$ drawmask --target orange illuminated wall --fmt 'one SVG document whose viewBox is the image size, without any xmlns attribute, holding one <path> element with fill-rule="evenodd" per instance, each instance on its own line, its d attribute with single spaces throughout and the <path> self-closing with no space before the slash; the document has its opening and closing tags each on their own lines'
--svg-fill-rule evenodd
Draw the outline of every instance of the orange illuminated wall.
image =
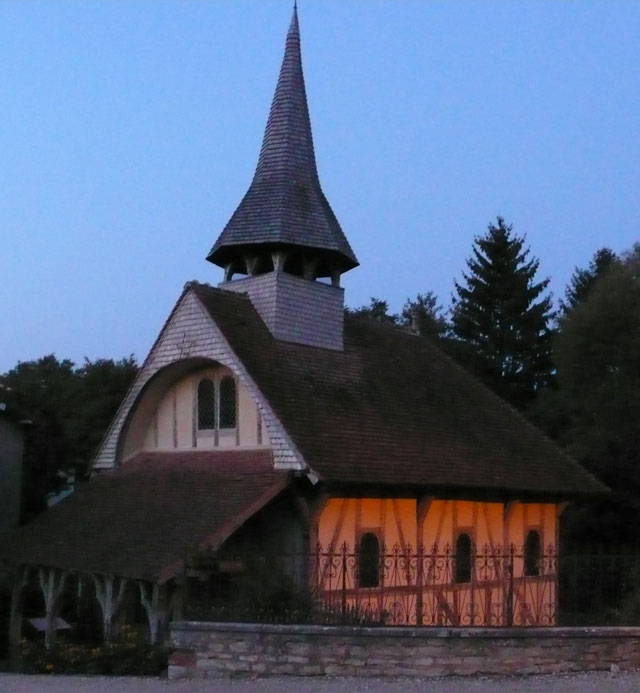
<svg viewBox="0 0 640 693">
<path fill-rule="evenodd" d="M 313 574 L 314 586 L 323 597 L 328 608 L 349 610 L 363 620 L 382 621 L 389 624 L 462 625 L 552 625 L 556 618 L 556 593 L 557 505 L 549 503 L 495 503 L 461 500 L 345 498 L 330 498 L 319 514 L 314 534 L 321 549 Z M 372 533 L 378 538 L 380 553 L 373 576 L 369 565 L 366 579 L 362 577 L 362 537 Z M 472 549 L 466 572 L 457 549 L 460 535 L 468 535 Z M 539 544 L 539 556 L 533 560 L 525 559 L 525 544 L 530 533 L 536 533 Z"/>
<path fill-rule="evenodd" d="M 458 535 L 463 532 L 468 533 L 478 552 L 487 546 L 494 551 L 513 544 L 519 549 L 524 545 L 528 531 L 535 530 L 539 532 L 543 548 L 556 547 L 557 520 L 557 505 L 550 503 L 497 503 L 457 500 L 424 500 L 419 503 L 413 499 L 331 498 L 323 508 L 318 519 L 317 540 L 324 547 L 341 545 L 346 542 L 349 547 L 354 548 L 364 532 L 375 532 L 389 551 L 396 544 L 404 550 L 408 546 L 415 548 L 422 544 L 428 552 L 436 543 L 441 551 L 446 545 L 453 546 Z"/>
</svg>

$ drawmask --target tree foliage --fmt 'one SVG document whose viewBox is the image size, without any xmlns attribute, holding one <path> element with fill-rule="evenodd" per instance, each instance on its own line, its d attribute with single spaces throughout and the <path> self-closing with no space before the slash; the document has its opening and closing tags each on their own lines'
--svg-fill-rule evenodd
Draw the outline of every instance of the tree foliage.
<svg viewBox="0 0 640 693">
<path fill-rule="evenodd" d="M 490 224 L 485 235 L 475 239 L 471 257 L 467 261 L 467 271 L 463 273 L 463 281 L 455 284 L 456 295 L 453 300 L 452 328 L 459 345 L 457 357 L 484 380 L 493 390 L 521 409 L 530 402 L 539 388 L 548 384 L 552 373 L 551 354 L 551 297 L 544 294 L 550 280 L 535 281 L 540 261 L 531 257 L 524 238 L 513 234 L 512 227 L 499 216 L 496 225 Z"/>
<path fill-rule="evenodd" d="M 354 309 L 346 308 L 345 313 L 354 317 L 375 320 L 379 322 L 385 323 L 397 326 L 399 319 L 398 315 L 389 313 L 388 301 L 371 297 L 369 305 L 364 305 Z"/>
<path fill-rule="evenodd" d="M 614 545 L 637 543 L 640 532 L 640 245 L 620 259 L 614 258 L 589 287 L 584 295 L 570 294 L 577 299 L 561 319 L 561 327 L 554 339 L 554 356 L 557 367 L 557 389 L 544 392 L 536 406 L 536 420 L 571 456 L 590 470 L 613 490 L 611 498 L 577 505 L 568 510 L 564 523 L 566 540 L 573 545 L 603 543 Z M 595 258 L 589 269 L 592 277 L 597 274 Z"/>
<path fill-rule="evenodd" d="M 586 299 L 595 285 L 606 273 L 610 269 L 619 264 L 619 259 L 615 253 L 607 247 L 603 247 L 595 253 L 587 268 L 575 268 L 565 292 L 565 299 L 560 301 L 560 306 L 563 316 L 567 315 Z"/>
<path fill-rule="evenodd" d="M 81 474 L 85 470 L 120 402 L 137 372 L 137 364 L 133 356 L 117 361 L 107 359 L 87 360 L 78 368 L 68 359 L 59 360 L 52 354 L 33 361 L 22 362 L 0 377 L 3 397 L 32 423 L 26 428 L 23 468 L 23 519 L 27 519 L 41 511 L 46 505 L 47 494 L 57 490 L 60 484 L 59 470 L 73 470 Z"/>
<path fill-rule="evenodd" d="M 592 287 L 589 294 L 565 319 L 555 341 L 555 360 L 557 365 L 558 399 L 565 424 L 561 434 L 571 453 L 595 471 L 610 485 L 622 490 L 632 487 L 640 493 L 640 245 L 613 267 Z"/>
<path fill-rule="evenodd" d="M 407 298 L 400 314 L 390 313 L 388 301 L 372 297 L 369 304 L 354 309 L 346 308 L 345 313 L 354 317 L 368 319 L 406 329 L 410 329 L 420 335 L 435 338 L 443 338 L 449 329 L 443 310 L 434 292 L 429 291 L 424 294 L 420 293 L 413 299 Z"/>
<path fill-rule="evenodd" d="M 419 293 L 414 300 L 407 299 L 404 305 L 400 318 L 401 324 L 414 330 L 420 335 L 438 339 L 442 339 L 447 334 L 448 328 L 448 324 L 444 315 L 443 309 L 439 302 L 437 297 L 431 290 L 424 294 Z"/>
</svg>

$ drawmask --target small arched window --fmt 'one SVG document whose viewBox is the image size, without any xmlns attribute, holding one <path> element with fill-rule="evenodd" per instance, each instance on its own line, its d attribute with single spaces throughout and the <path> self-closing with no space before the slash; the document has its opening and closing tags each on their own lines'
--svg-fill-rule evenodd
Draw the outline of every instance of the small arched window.
<svg viewBox="0 0 640 693">
<path fill-rule="evenodd" d="M 231 429 L 236 427 L 237 406 L 236 395 L 236 387 L 235 380 L 231 377 L 226 377 L 221 380 L 220 385 L 219 410 L 219 427 L 222 429 Z"/>
<path fill-rule="evenodd" d="M 530 530 L 527 535 L 524 550 L 524 570 L 526 576 L 538 576 L 540 573 L 541 549 L 541 542 L 539 532 L 535 530 Z"/>
<path fill-rule="evenodd" d="M 456 540 L 455 555 L 455 573 L 454 578 L 456 583 L 467 583 L 471 581 L 472 567 L 471 544 L 471 539 L 468 533 L 461 533 Z"/>
<path fill-rule="evenodd" d="M 362 535 L 359 545 L 358 568 L 358 583 L 359 587 L 368 588 L 379 586 L 380 554 L 380 545 L 377 535 L 371 532 L 368 532 Z"/>
<path fill-rule="evenodd" d="M 205 377 L 199 382 L 197 391 L 198 430 L 215 429 L 215 387 L 213 381 Z"/>
</svg>

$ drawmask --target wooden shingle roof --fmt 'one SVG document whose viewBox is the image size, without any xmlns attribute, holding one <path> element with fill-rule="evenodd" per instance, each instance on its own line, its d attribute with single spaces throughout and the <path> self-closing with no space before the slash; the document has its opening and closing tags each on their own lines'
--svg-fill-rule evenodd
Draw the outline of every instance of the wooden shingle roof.
<svg viewBox="0 0 640 693">
<path fill-rule="evenodd" d="M 246 451 L 197 451 L 158 453 L 142 453 L 114 472 L 103 474 L 83 485 L 70 496 L 2 540 L 2 556 L 12 564 L 44 566 L 70 571 L 102 573 L 161 583 L 180 573 L 188 556 L 195 551 L 216 548 L 236 529 L 283 490 L 289 482 L 288 473 L 274 471 L 269 450 Z"/>
<path fill-rule="evenodd" d="M 284 57 L 268 120 L 257 167 L 251 186 L 208 255 L 208 260 L 223 267 L 229 258 L 245 250 L 254 251 L 259 247 L 273 249 L 292 246 L 299 249 L 308 249 L 332 256 L 342 272 L 355 267 L 358 262 L 321 188 L 317 170 L 300 51 L 300 38 L 297 12 L 295 8 L 287 36 Z"/>
<path fill-rule="evenodd" d="M 246 296 L 191 282 L 191 286 L 267 400 L 311 469 L 325 482 L 391 488 L 414 486 L 440 494 L 445 490 L 463 494 L 540 496 L 560 498 L 606 492 L 606 488 L 506 403 L 460 367 L 429 340 L 382 324 L 345 316 L 345 343 L 343 352 L 284 342 L 273 338 Z"/>
</svg>

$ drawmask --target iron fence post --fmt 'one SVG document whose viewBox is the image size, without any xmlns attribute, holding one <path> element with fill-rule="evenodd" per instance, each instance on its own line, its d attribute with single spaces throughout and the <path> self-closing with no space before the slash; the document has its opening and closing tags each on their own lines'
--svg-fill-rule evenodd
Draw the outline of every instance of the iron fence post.
<svg viewBox="0 0 640 693">
<path fill-rule="evenodd" d="M 514 565 L 514 559 L 515 547 L 511 543 L 509 551 L 507 570 L 508 580 L 507 605 L 507 625 L 512 627 L 514 618 L 513 609 L 513 591 L 514 585 L 513 581 Z"/>
<path fill-rule="evenodd" d="M 423 621 L 423 587 L 422 589 L 423 581 L 423 565 L 424 547 L 422 544 L 418 547 L 417 558 L 416 587 L 417 591 L 416 596 L 416 625 L 422 625 Z"/>
<path fill-rule="evenodd" d="M 346 582 L 347 560 L 347 546 L 345 541 L 342 546 L 342 573 L 341 596 L 341 615 L 343 625 L 346 621 L 347 602 L 346 589 Z"/>
</svg>

